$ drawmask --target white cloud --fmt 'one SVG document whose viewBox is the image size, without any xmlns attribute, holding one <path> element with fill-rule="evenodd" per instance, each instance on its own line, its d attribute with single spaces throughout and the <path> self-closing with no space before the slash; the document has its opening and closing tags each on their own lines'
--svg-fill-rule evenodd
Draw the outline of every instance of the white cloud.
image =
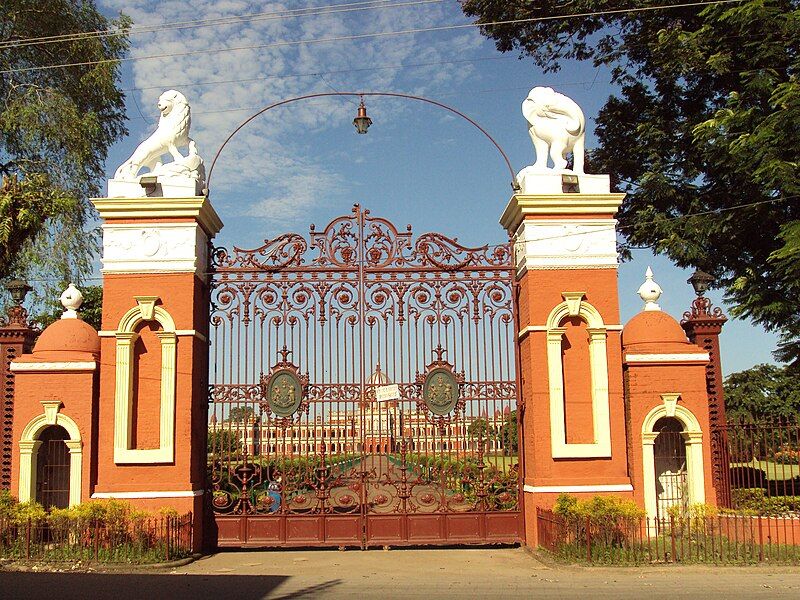
<svg viewBox="0 0 800 600">
<path fill-rule="evenodd" d="M 477 32 L 408 35 L 353 41 L 287 46 L 181 56 L 181 52 L 270 44 L 286 40 L 314 39 L 426 27 L 465 21 L 456 4 L 436 4 L 287 19 L 253 19 L 227 25 L 186 29 L 165 28 L 155 33 L 132 36 L 131 56 L 140 57 L 162 54 L 177 54 L 157 60 L 138 60 L 131 63 L 135 88 L 147 88 L 132 92 L 145 116 L 155 119 L 154 103 L 163 89 L 178 88 L 188 97 L 193 109 L 192 135 L 209 166 L 213 155 L 230 132 L 250 113 L 273 102 L 298 95 L 342 89 L 396 90 L 424 94 L 447 93 L 474 72 L 470 64 L 436 65 L 406 69 L 384 69 L 331 73 L 322 77 L 309 74 L 381 66 L 444 61 L 463 58 L 482 44 Z M 270 111 L 245 127 L 225 150 L 214 169 L 211 192 L 239 214 L 282 221 L 305 220 L 305 211 L 318 200 L 322 181 L 327 198 L 345 192 L 343 178 L 305 149 L 295 136 L 301 129 L 317 132 L 341 123 L 343 116 L 352 114 L 354 107 L 338 98 L 324 98 Z M 316 2 L 268 4 L 233 0 L 156 1 L 132 0 L 101 0 L 106 7 L 132 15 L 137 26 L 295 9 L 305 6 L 322 6 Z M 408 103 L 388 100 L 369 108 L 372 115 L 388 119 L 415 108 Z M 229 81 L 213 85 L 193 85 L 210 81 Z M 230 198 L 247 198 L 233 202 Z"/>
</svg>

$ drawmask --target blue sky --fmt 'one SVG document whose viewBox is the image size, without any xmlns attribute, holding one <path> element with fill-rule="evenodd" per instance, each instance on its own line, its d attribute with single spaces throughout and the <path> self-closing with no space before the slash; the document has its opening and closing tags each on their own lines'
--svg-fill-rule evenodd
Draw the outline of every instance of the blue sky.
<svg viewBox="0 0 800 600">
<path fill-rule="evenodd" d="M 595 144 L 592 121 L 612 90 L 608 71 L 583 63 L 566 63 L 558 74 L 543 74 L 530 60 L 496 52 L 493 44 L 471 28 L 326 42 L 278 45 L 286 41 L 313 40 L 470 23 L 453 0 L 400 0 L 345 6 L 358 0 L 322 0 L 275 2 L 98 0 L 102 11 L 111 16 L 123 10 L 142 26 L 251 15 L 240 22 L 200 27 L 164 27 L 157 32 L 131 35 L 131 58 L 123 67 L 131 136 L 111 148 L 107 169 L 109 175 L 156 126 L 156 98 L 167 88 L 185 93 L 193 109 L 192 135 L 208 166 L 227 134 L 257 109 L 288 97 L 328 91 L 386 91 L 421 95 L 455 107 L 482 125 L 508 154 L 516 172 L 533 162 L 535 156 L 519 105 L 533 86 L 548 85 L 578 101 L 588 120 L 588 148 Z M 221 155 L 211 185 L 211 200 L 226 225 L 216 243 L 250 248 L 286 231 L 306 234 L 311 223 L 321 227 L 357 202 L 401 226 L 410 223 L 417 234 L 437 230 L 471 246 L 507 240 L 497 221 L 511 194 L 510 176 L 497 150 L 471 124 L 438 108 L 407 100 L 367 98 L 368 113 L 375 123 L 367 136 L 356 135 L 352 123 L 358 101 L 353 98 L 328 98 L 294 103 L 270 111 L 243 129 Z M 660 306 L 678 319 L 693 298 L 687 272 L 646 251 L 636 251 L 633 260 L 620 266 L 619 279 L 623 323 L 638 312 L 643 304 L 635 293 L 649 264 L 664 291 Z M 722 341 L 723 370 L 729 373 L 770 361 L 777 337 L 747 322 L 733 320 L 725 326 Z M 337 5 L 326 15 L 279 18 L 264 13 Z M 721 304 L 721 292 L 711 292 L 712 301 Z M 261 47 L 230 51 L 226 48 Z"/>
</svg>

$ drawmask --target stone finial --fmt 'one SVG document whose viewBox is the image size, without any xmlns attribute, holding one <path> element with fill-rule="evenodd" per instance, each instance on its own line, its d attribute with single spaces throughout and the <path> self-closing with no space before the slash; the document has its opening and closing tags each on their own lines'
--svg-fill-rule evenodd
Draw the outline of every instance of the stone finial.
<svg viewBox="0 0 800 600">
<path fill-rule="evenodd" d="M 646 280 L 639 288 L 637 293 L 645 303 L 643 310 L 648 311 L 657 311 L 661 310 L 659 305 L 657 302 L 663 292 L 663 291 L 659 284 L 653 280 L 653 274 L 652 269 L 648 266 L 646 273 Z"/>
<path fill-rule="evenodd" d="M 61 294 L 60 299 L 62 305 L 65 309 L 65 311 L 61 318 L 64 319 L 74 319 L 78 318 L 77 311 L 83 303 L 83 295 L 71 282 L 66 290 Z"/>
</svg>

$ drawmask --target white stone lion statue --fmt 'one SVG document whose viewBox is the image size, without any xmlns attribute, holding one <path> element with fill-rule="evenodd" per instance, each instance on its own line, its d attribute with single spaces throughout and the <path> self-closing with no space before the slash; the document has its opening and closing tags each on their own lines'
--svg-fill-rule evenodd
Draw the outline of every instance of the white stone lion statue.
<svg viewBox="0 0 800 600">
<path fill-rule="evenodd" d="M 188 101 L 182 93 L 169 89 L 160 95 L 157 105 L 161 115 L 156 131 L 139 145 L 131 156 L 116 170 L 114 178 L 118 180 L 138 180 L 139 172 L 142 168 L 147 168 L 152 175 L 181 176 L 204 180 L 205 176 L 203 161 L 197 152 L 196 144 L 189 136 L 191 121 L 191 111 Z M 175 162 L 163 164 L 160 158 L 168 152 Z M 183 156 L 177 148 L 188 145 L 188 156 Z"/>
<path fill-rule="evenodd" d="M 554 165 L 553 170 L 560 171 L 566 170 L 567 162 L 566 157 L 569 152 L 573 153 L 573 172 L 584 174 L 585 119 L 582 110 L 572 99 L 547 87 L 534 87 L 522 104 L 522 112 L 529 124 L 529 131 L 536 153 L 536 160 L 532 170 L 539 171 L 548 171 L 548 155 L 552 160 Z"/>
</svg>

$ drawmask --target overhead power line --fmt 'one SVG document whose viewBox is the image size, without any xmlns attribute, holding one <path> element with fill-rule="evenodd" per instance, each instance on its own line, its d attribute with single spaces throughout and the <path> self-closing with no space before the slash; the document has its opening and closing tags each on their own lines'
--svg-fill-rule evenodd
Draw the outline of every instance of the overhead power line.
<svg viewBox="0 0 800 600">
<path fill-rule="evenodd" d="M 288 40 L 263 44 L 235 47 L 208 49 L 133 57 L 69 63 L 3 70 L 0 74 L 10 74 L 70 67 L 89 66 L 109 63 L 139 61 L 186 56 L 193 56 L 229 52 L 316 44 L 390 37 L 411 34 L 461 30 L 481 27 L 590 17 L 615 14 L 642 12 L 736 3 L 740 3 L 746 0 L 714 0 L 709 2 L 696 2 L 679 4 L 589 12 L 584 13 L 510 20 L 485 23 L 472 23 L 408 29 L 396 31 L 368 33 L 301 40 Z"/>
<path fill-rule="evenodd" d="M 188 29 L 271 20 L 276 20 L 309 16 L 322 16 L 334 14 L 370 10 L 411 6 L 423 4 L 440 3 L 444 0 L 411 0 L 403 2 L 389 2 L 389 0 L 370 0 L 352 3 L 269 12 L 265 12 L 203 20 L 168 22 L 150 25 L 134 26 L 128 29 L 120 28 L 18 39 L 0 42 L 0 50 L 8 47 L 17 48 L 36 45 L 77 41 L 89 39 L 162 32 L 166 31 Z"/>
</svg>

